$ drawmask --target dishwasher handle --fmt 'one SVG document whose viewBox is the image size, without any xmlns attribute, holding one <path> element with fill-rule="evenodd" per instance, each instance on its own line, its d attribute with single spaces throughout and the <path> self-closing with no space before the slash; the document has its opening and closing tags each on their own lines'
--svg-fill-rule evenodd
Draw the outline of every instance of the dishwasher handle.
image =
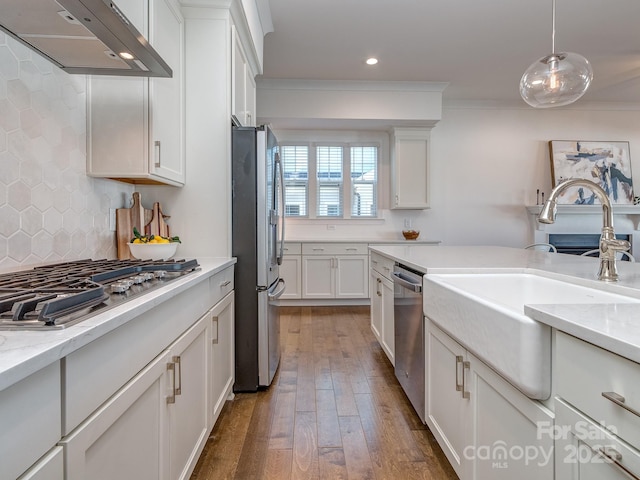
<svg viewBox="0 0 640 480">
<path fill-rule="evenodd" d="M 394 283 L 395 283 L 407 289 L 416 293 L 422 293 L 422 283 L 415 283 L 411 281 L 411 279 L 403 275 L 401 271 L 394 271 L 392 274 Z"/>
</svg>

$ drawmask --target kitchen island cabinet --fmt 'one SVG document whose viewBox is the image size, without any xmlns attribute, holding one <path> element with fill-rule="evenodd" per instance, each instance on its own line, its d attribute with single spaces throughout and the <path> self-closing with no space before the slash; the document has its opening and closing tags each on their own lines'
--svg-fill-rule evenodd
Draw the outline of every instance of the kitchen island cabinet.
<svg viewBox="0 0 640 480">
<path fill-rule="evenodd" d="M 461 479 L 509 478 L 602 479 L 635 478 L 640 474 L 640 444 L 638 407 L 640 370 L 640 336 L 632 320 L 640 316 L 640 297 L 639 266 L 618 264 L 620 279 L 616 284 L 595 281 L 597 263 L 578 256 L 496 247 L 442 247 L 436 250 L 417 247 L 378 246 L 371 251 L 430 274 L 519 273 L 544 276 L 587 287 L 631 297 L 627 303 L 591 303 L 587 297 L 582 304 L 525 304 L 523 313 L 531 319 L 551 327 L 551 395 L 538 401 L 529 398 L 478 357 L 491 354 L 485 351 L 475 354 L 426 318 L 426 383 L 427 423 Z M 498 334 L 487 330 L 486 335 Z"/>
<path fill-rule="evenodd" d="M 370 276 L 371 328 L 375 336 L 392 365 L 395 365 L 394 293 L 394 284 L 392 278 L 392 274 L 394 265 L 393 261 L 375 253 L 371 253 L 370 260 Z"/>
<path fill-rule="evenodd" d="M 556 382 L 556 424 L 558 428 L 554 431 L 558 452 L 555 463 L 557 478 L 576 480 L 587 478 L 610 479 L 637 478 L 640 473 L 640 365 L 636 363 L 559 331 L 555 331 L 557 365 L 554 378 Z"/>
<path fill-rule="evenodd" d="M 87 175 L 110 178 L 136 184 L 167 184 L 181 187 L 185 182 L 184 37 L 184 22 L 179 6 L 175 0 L 135 0 L 119 5 L 125 14 L 147 38 L 173 71 L 172 78 L 149 78 L 94 76 L 87 76 Z"/>
<path fill-rule="evenodd" d="M 539 402 L 530 399 L 507 382 L 484 363 L 427 319 L 426 336 L 426 398 L 427 422 L 460 479 L 529 479 L 534 480 L 553 479 L 553 439 L 548 436 L 539 436 L 539 425 L 553 425 L 553 413 Z M 513 447 L 536 453 L 536 458 L 521 457 Z"/>
</svg>

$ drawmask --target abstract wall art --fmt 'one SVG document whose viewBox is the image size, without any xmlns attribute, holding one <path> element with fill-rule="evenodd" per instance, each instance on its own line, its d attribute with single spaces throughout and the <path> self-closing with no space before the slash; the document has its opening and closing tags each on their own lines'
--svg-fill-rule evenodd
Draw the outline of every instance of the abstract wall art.
<svg viewBox="0 0 640 480">
<path fill-rule="evenodd" d="M 608 195 L 612 204 L 624 204 L 633 205 L 634 201 L 630 159 L 629 142 L 623 141 L 611 141 L 553 140 L 549 142 L 552 182 L 554 187 L 565 180 L 577 178 L 587 179 L 599 185 Z M 578 187 L 573 187 L 566 190 L 558 199 L 558 204 L 600 204 L 597 198 L 588 188 Z"/>
</svg>

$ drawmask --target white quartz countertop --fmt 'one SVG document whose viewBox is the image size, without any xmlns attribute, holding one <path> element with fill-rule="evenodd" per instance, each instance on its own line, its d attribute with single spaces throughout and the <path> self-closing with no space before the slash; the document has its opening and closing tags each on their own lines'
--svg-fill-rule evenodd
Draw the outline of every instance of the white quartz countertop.
<svg viewBox="0 0 640 480">
<path fill-rule="evenodd" d="M 115 307 L 109 309 L 67 328 L 59 330 L 36 331 L 0 330 L 0 391 L 54 362 L 145 312 L 236 263 L 236 258 L 207 258 L 198 260 L 201 269 L 179 278 L 162 287 L 158 288 Z"/>
<path fill-rule="evenodd" d="M 392 245 L 398 244 L 407 245 L 437 245 L 441 243 L 441 240 L 431 239 L 425 239 L 419 238 L 416 240 L 406 240 L 402 238 L 375 239 L 367 238 L 350 238 L 333 237 L 326 239 L 305 239 L 287 238 L 284 243 L 365 243 L 371 245 L 387 244 Z"/>
<path fill-rule="evenodd" d="M 617 262 L 620 279 L 615 283 L 608 283 L 596 280 L 599 259 L 504 247 L 451 247 L 397 246 L 370 246 L 374 251 L 426 274 L 502 272 L 540 273 L 561 280 L 633 297 L 640 298 L 640 263 Z M 605 349 L 640 363 L 640 304 L 536 305 L 525 305 L 525 313 L 531 318 Z"/>
</svg>

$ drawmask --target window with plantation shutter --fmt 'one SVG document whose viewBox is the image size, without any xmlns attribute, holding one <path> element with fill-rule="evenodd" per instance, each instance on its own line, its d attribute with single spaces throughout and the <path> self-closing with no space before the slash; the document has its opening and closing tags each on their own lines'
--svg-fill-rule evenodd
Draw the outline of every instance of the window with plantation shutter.
<svg viewBox="0 0 640 480">
<path fill-rule="evenodd" d="M 350 153 L 351 167 L 350 171 L 351 177 L 351 217 L 375 217 L 377 214 L 377 166 L 378 162 L 377 155 L 378 150 L 377 147 L 363 146 L 352 146 Z"/>
<path fill-rule="evenodd" d="M 317 217 L 341 217 L 343 209 L 342 193 L 343 167 L 343 151 L 342 147 L 330 146 L 316 146 L 316 153 L 317 177 Z"/>
<path fill-rule="evenodd" d="M 296 216 L 301 217 L 307 216 L 308 194 L 309 146 L 289 146 L 285 145 L 280 147 L 281 160 L 283 165 L 285 201 L 285 215 L 292 217 Z"/>
<path fill-rule="evenodd" d="M 283 166 L 285 193 L 285 214 L 289 217 L 305 217 L 311 219 L 320 219 L 341 218 L 345 219 L 376 218 L 378 214 L 378 178 L 379 146 L 375 144 L 328 142 L 316 143 L 302 141 L 295 145 L 281 142 L 280 149 Z"/>
</svg>

